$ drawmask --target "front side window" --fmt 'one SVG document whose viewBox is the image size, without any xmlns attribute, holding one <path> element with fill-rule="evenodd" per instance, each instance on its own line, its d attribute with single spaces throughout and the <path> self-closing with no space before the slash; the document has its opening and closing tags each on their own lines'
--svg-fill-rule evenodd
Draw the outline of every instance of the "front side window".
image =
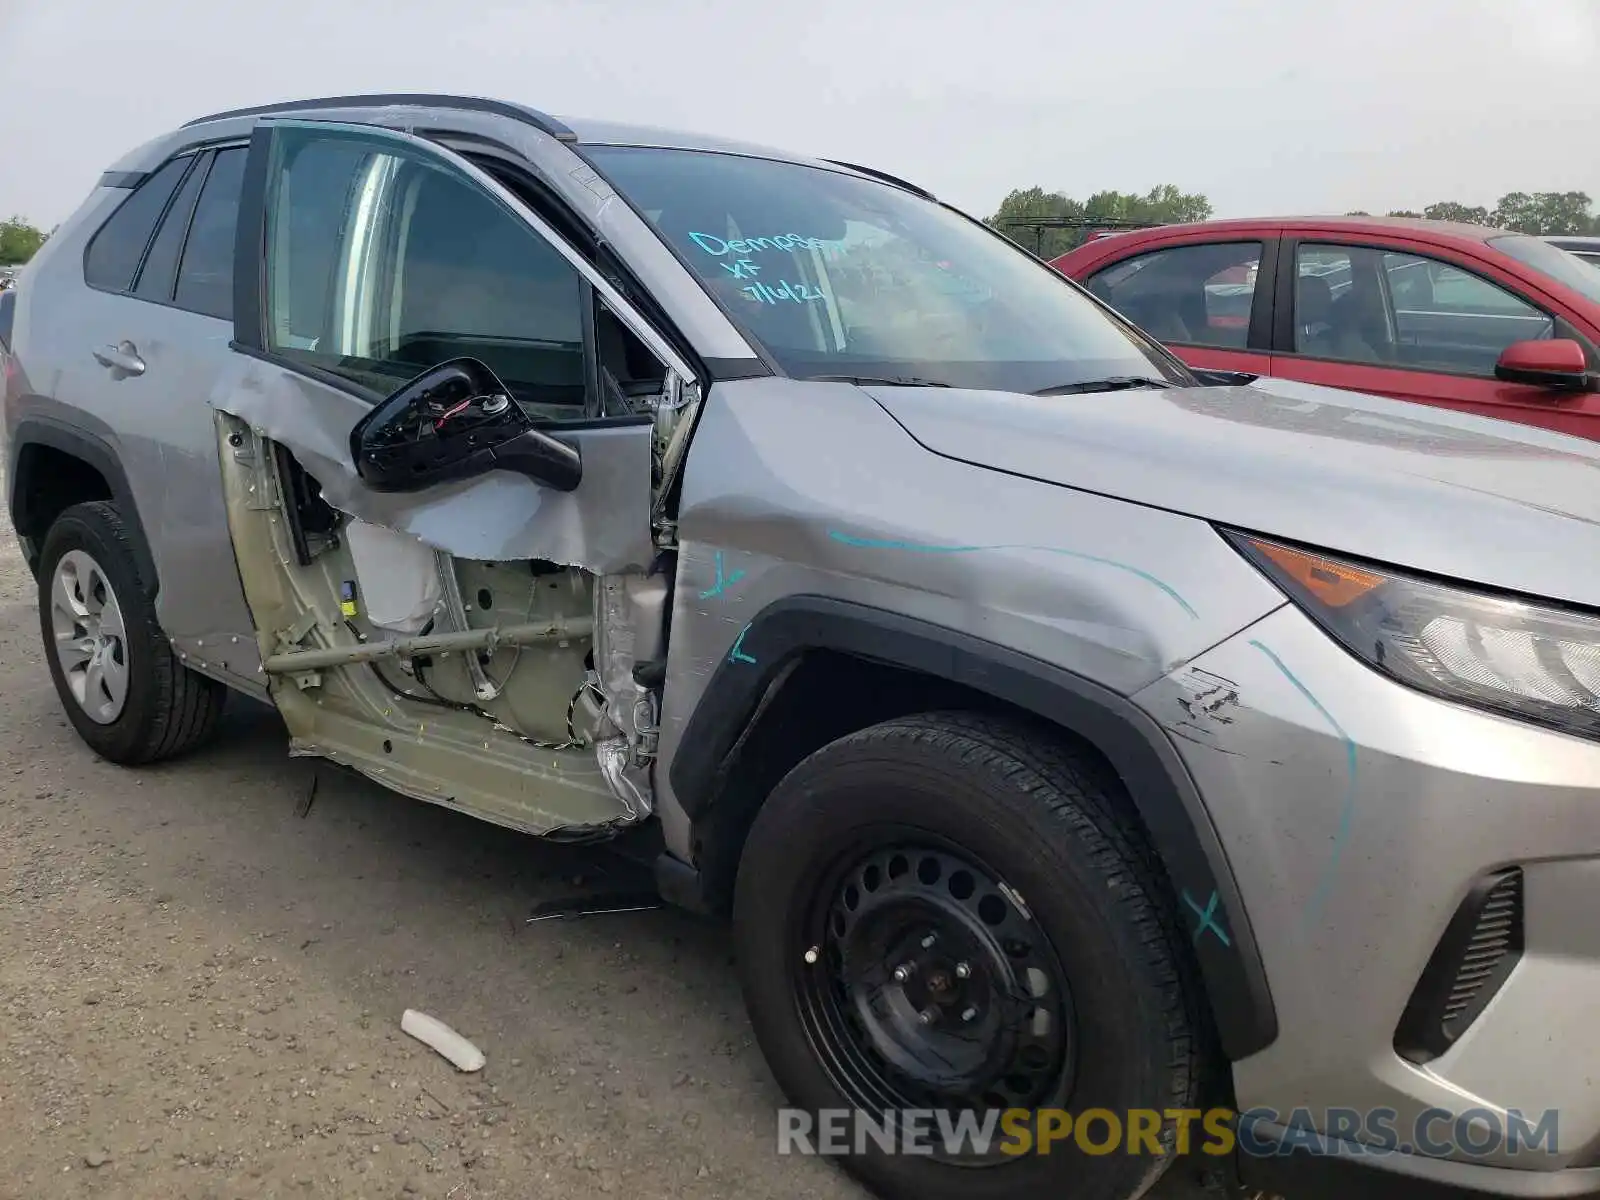
<svg viewBox="0 0 1600 1200">
<path fill-rule="evenodd" d="M 1545 313 L 1504 288 L 1454 264 L 1411 254 L 1387 253 L 1381 258 L 1393 298 L 1397 361 L 1403 365 L 1493 377 L 1496 362 L 1506 347 L 1518 341 L 1547 339 L 1554 335 L 1554 321 Z"/>
<path fill-rule="evenodd" d="M 1094 275 L 1089 282 L 1090 290 L 1163 342 L 1244 350 L 1259 277 L 1262 242 L 1246 242 L 1176 246 L 1126 259 Z"/>
<path fill-rule="evenodd" d="M 1336 361 L 1492 377 L 1500 354 L 1513 342 L 1552 337 L 1555 324 L 1548 315 L 1507 290 L 1466 269 L 1438 259 L 1372 247 L 1306 244 L 1298 246 L 1294 317 L 1294 352 Z"/>
<path fill-rule="evenodd" d="M 194 161 L 191 155 L 171 160 L 127 196 L 91 240 L 85 256 L 85 280 L 91 287 L 124 293 L 132 287 L 135 275 L 170 199 Z"/>
<path fill-rule="evenodd" d="M 1058 274 L 967 218 L 900 188 L 843 172 L 767 159 L 707 152 L 633 147 L 594 147 L 587 152 L 599 170 L 650 222 L 742 329 L 790 376 L 907 379 L 1023 392 L 1128 375 L 1188 381 L 1181 367 L 1114 321 Z"/>
<path fill-rule="evenodd" d="M 356 133 L 286 126 L 278 131 L 268 185 L 266 346 L 285 357 L 338 375 L 382 395 L 439 362 L 467 355 L 488 364 L 532 415 L 558 419 L 585 416 L 584 286 L 576 268 L 517 214 L 447 164 L 388 139 Z"/>
</svg>

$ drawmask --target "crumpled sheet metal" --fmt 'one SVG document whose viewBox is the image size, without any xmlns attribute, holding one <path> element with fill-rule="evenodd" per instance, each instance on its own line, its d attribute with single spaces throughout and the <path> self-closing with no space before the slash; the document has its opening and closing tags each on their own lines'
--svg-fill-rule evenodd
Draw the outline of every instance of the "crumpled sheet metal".
<svg viewBox="0 0 1600 1200">
<path fill-rule="evenodd" d="M 245 421 L 268 438 L 285 446 L 321 486 L 323 497 L 332 507 L 365 521 L 414 536 L 426 544 L 460 558 L 493 561 L 540 559 L 604 574 L 646 569 L 654 553 L 650 535 L 651 428 L 647 425 L 573 430 L 561 435 L 580 446 L 584 477 L 578 489 L 568 494 L 540 487 L 531 479 L 498 470 L 478 478 L 411 493 L 381 493 L 367 489 L 356 472 L 348 447 L 349 431 L 370 408 L 362 399 L 261 360 L 240 355 L 221 379 L 211 399 L 212 407 Z"/>
</svg>

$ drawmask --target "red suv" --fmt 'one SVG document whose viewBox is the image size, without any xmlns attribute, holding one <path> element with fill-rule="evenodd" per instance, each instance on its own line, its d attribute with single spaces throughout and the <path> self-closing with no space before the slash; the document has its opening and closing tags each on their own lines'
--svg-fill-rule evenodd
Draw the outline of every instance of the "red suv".
<svg viewBox="0 0 1600 1200">
<path fill-rule="evenodd" d="M 1216 221 L 1129 232 L 1085 244 L 1052 263 L 1170 347 L 1192 366 L 1255 373 L 1435 404 L 1531 424 L 1600 440 L 1600 271 L 1539 238 L 1473 226 L 1403 219 L 1312 218 Z"/>
</svg>

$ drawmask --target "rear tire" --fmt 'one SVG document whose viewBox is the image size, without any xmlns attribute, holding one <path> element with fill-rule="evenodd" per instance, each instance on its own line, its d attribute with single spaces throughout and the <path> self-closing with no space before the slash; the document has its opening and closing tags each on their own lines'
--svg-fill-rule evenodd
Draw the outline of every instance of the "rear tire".
<svg viewBox="0 0 1600 1200">
<path fill-rule="evenodd" d="M 71 506 L 61 514 L 45 536 L 39 567 L 40 617 L 45 656 L 66 714 L 83 741 L 104 758 L 123 765 L 141 765 L 172 757 L 196 747 L 213 733 L 227 696 L 225 685 L 187 669 L 172 652 L 140 574 L 125 524 L 115 504 L 98 501 Z"/>
<path fill-rule="evenodd" d="M 1120 781 L 1092 755 L 1063 745 L 1054 731 L 1006 719 L 951 712 L 898 719 L 844 737 L 807 758 L 781 782 L 756 817 L 735 884 L 734 932 L 744 994 L 759 1043 L 790 1103 L 813 1114 L 825 1109 L 945 1108 L 953 1112 L 1016 1108 L 1108 1109 L 1126 1123 L 1130 1110 L 1194 1109 L 1201 1087 L 1200 1015 L 1168 884 L 1142 834 Z M 1166 1153 L 1084 1152 L 1070 1137 L 1039 1153 L 993 1159 L 988 1166 L 883 1150 L 870 1138 L 840 1159 L 847 1170 L 890 1200 L 1123 1200 L 1143 1194 L 1170 1164 L 1174 1123 L 1163 1119 L 1158 1140 Z M 1028 963 L 1029 992 L 1018 1001 L 1013 963 Z M 965 1057 L 974 1038 L 994 1050 L 974 1067 Z M 939 1039 L 926 1057 L 918 1054 L 918 1025 Z M 1035 1036 L 1059 1017 L 1064 1038 Z M 988 1009 L 1006 1013 L 988 1041 Z M 1107 1126 L 1095 1122 L 1090 1146 L 1106 1141 Z M 1198 1121 L 1190 1130 L 1192 1150 L 1205 1139 Z M 954 968 L 938 956 L 944 946 L 960 957 Z M 902 916 L 910 935 L 894 933 Z"/>
</svg>

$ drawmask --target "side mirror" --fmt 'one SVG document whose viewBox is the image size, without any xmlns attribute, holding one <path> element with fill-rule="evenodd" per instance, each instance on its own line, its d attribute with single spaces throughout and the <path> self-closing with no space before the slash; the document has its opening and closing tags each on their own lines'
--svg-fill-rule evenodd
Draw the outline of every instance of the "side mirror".
<svg viewBox="0 0 1600 1200">
<path fill-rule="evenodd" d="M 1597 377 L 1589 371 L 1585 350 L 1578 341 L 1570 339 L 1547 339 L 1516 342 L 1506 347 L 1498 361 L 1495 370 L 1496 377 L 1503 381 L 1563 391 L 1585 392 L 1597 389 Z"/>
<path fill-rule="evenodd" d="M 572 492 L 582 479 L 582 464 L 578 450 L 535 429 L 530 418 L 490 369 L 477 359 L 459 358 L 428 369 L 391 394 L 355 425 L 350 434 L 350 453 L 363 482 L 376 492 L 409 492 L 482 475 L 494 469 L 513 471 L 557 491 Z"/>
</svg>

